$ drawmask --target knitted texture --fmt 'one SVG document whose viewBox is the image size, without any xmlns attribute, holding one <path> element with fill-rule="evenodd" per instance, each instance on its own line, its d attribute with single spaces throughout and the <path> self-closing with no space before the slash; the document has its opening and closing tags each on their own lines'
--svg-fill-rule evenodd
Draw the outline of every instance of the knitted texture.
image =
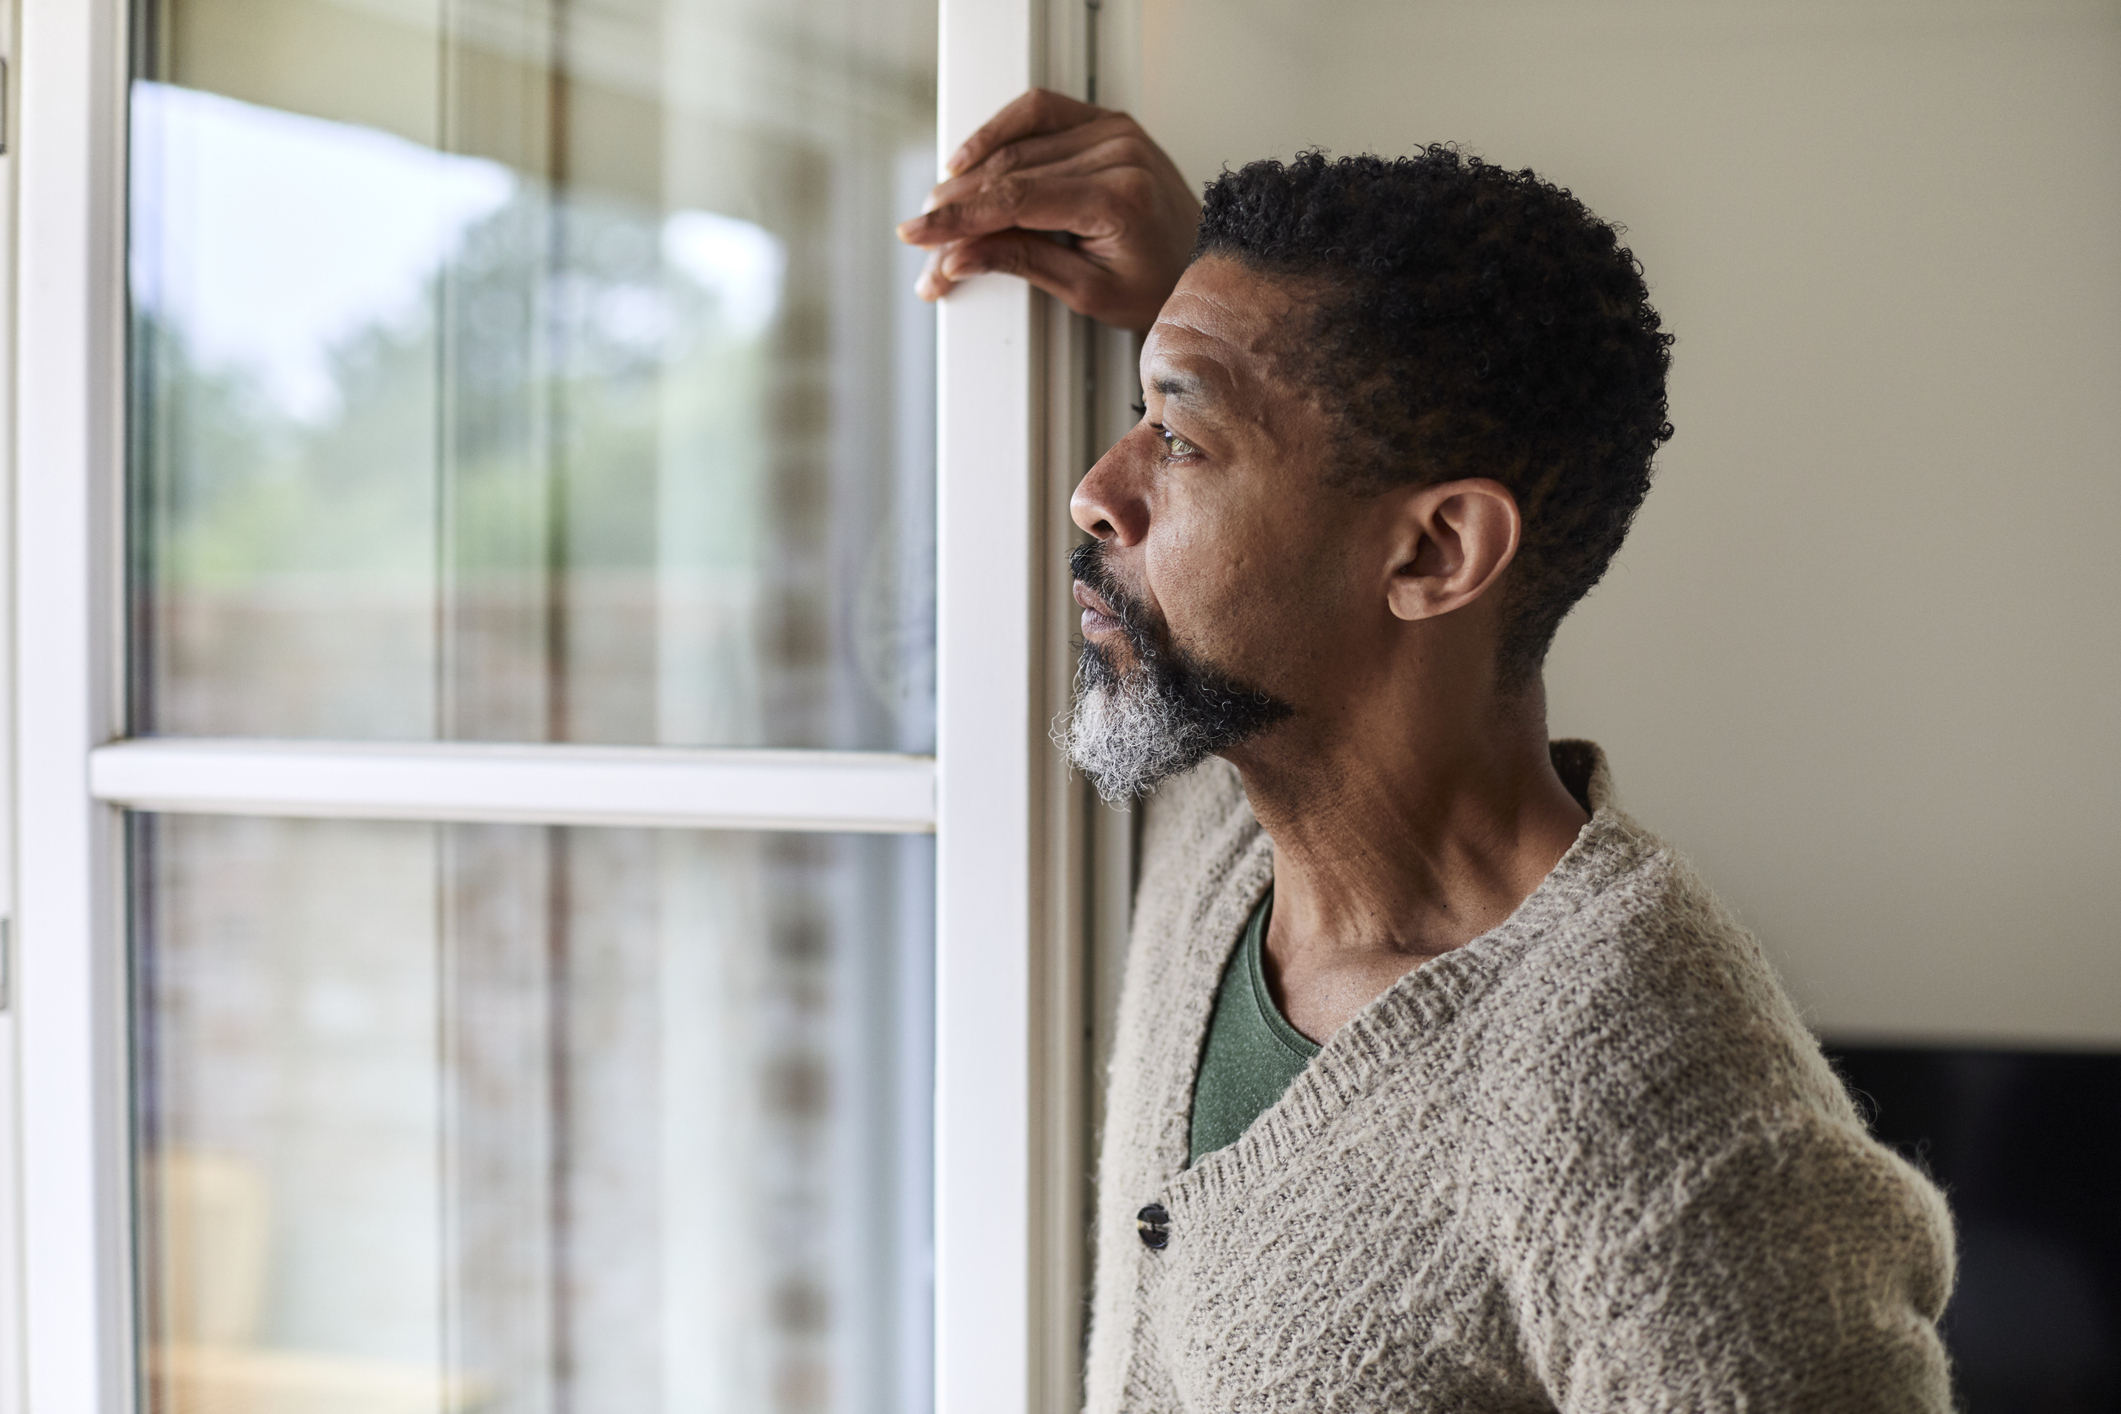
<svg viewBox="0 0 2121 1414">
<path fill-rule="evenodd" d="M 1148 802 L 1141 882 L 1115 1043 L 1100 1178 L 1097 1276 L 1088 1372 L 1089 1414 L 1401 1414 L 1521 1411 L 1949 1411 L 1947 1363 L 1935 1328 L 1953 1280 L 1950 1215 L 1935 1187 L 1872 1138 L 1759 951 L 1679 856 L 1612 806 L 1603 759 L 1588 743 L 1556 743 L 1555 760 L 1595 813 L 1555 870 L 1501 927 L 1405 975 L 1332 1037 L 1284 1096 L 1235 1142 L 1188 1169 L 1189 1096 L 1222 969 L 1271 878 L 1271 852 L 1232 769 L 1212 760 Z M 1168 1245 L 1151 1251 L 1137 1235 L 1136 1212 L 1153 1201 L 1168 1209 Z"/>
</svg>

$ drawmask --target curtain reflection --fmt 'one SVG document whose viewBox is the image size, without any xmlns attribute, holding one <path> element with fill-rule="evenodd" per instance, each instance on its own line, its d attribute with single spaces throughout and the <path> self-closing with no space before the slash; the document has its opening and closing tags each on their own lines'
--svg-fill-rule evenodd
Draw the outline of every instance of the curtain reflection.
<svg viewBox="0 0 2121 1414">
<path fill-rule="evenodd" d="M 138 1132 L 147 1385 L 154 1414 L 317 1414 L 321 1411 L 919 1411 L 928 1405 L 931 851 L 925 838 L 740 835 L 163 817 L 135 817 Z"/>
<path fill-rule="evenodd" d="M 834 0 L 792 7 L 761 0 L 161 0 L 144 11 L 132 116 L 134 729 L 167 733 L 931 749 L 933 737 L 933 334 L 890 220 L 916 204 L 933 172 L 933 0 Z"/>
</svg>

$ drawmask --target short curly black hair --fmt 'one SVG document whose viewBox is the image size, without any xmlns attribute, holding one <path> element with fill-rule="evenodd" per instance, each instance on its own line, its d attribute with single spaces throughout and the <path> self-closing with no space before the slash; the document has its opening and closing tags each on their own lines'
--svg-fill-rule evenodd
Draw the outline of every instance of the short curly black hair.
<svg viewBox="0 0 2121 1414">
<path fill-rule="evenodd" d="M 1513 172 L 1439 144 L 1403 158 L 1299 156 L 1292 162 L 1256 161 L 1209 184 L 1194 257 L 1226 256 L 1262 273 L 1314 281 L 1323 291 L 1304 328 L 1292 330 L 1284 360 L 1338 420 L 1349 441 L 1339 479 L 1358 493 L 1467 476 L 1493 477 L 1513 491 L 1523 518 L 1523 539 L 1509 578 L 1498 667 L 1505 686 L 1524 684 L 1537 673 L 1559 623 L 1608 568 L 1648 490 L 1653 454 L 1671 436 L 1665 388 L 1672 340 L 1650 303 L 1639 263 L 1609 226 L 1571 195 L 1526 170 Z"/>
</svg>

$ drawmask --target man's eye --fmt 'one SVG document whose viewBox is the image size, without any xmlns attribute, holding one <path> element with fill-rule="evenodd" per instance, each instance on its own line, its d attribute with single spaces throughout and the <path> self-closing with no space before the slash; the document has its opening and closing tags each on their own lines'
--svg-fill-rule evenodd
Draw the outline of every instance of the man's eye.
<svg viewBox="0 0 2121 1414">
<path fill-rule="evenodd" d="M 1168 456 L 1181 457 L 1195 454 L 1198 450 L 1194 445 L 1159 425 L 1157 429 L 1165 444 Z"/>
</svg>

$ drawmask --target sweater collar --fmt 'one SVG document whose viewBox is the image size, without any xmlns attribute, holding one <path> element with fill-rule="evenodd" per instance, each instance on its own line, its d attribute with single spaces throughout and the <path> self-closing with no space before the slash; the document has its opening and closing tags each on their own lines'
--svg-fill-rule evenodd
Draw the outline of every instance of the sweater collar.
<svg viewBox="0 0 2121 1414">
<path fill-rule="evenodd" d="M 1348 1102 L 1376 1082 L 1378 1074 L 1441 1031 L 1531 947 L 1643 861 L 1656 843 L 1616 807 L 1610 773 L 1603 750 L 1587 740 L 1560 740 L 1549 745 L 1558 773 L 1592 816 L 1552 870 L 1503 923 L 1462 946 L 1409 970 L 1332 1036 L 1280 1100 L 1261 1115 L 1237 1142 L 1205 1156 L 1188 1170 L 1181 1155 L 1170 1185 L 1175 1200 L 1191 1190 L 1216 1192 L 1295 1158 Z M 1272 883 L 1270 854 L 1263 869 L 1239 869 L 1234 880 L 1246 917 Z M 1198 1064 L 1197 1056 L 1182 1089 L 1189 1101 Z"/>
</svg>

